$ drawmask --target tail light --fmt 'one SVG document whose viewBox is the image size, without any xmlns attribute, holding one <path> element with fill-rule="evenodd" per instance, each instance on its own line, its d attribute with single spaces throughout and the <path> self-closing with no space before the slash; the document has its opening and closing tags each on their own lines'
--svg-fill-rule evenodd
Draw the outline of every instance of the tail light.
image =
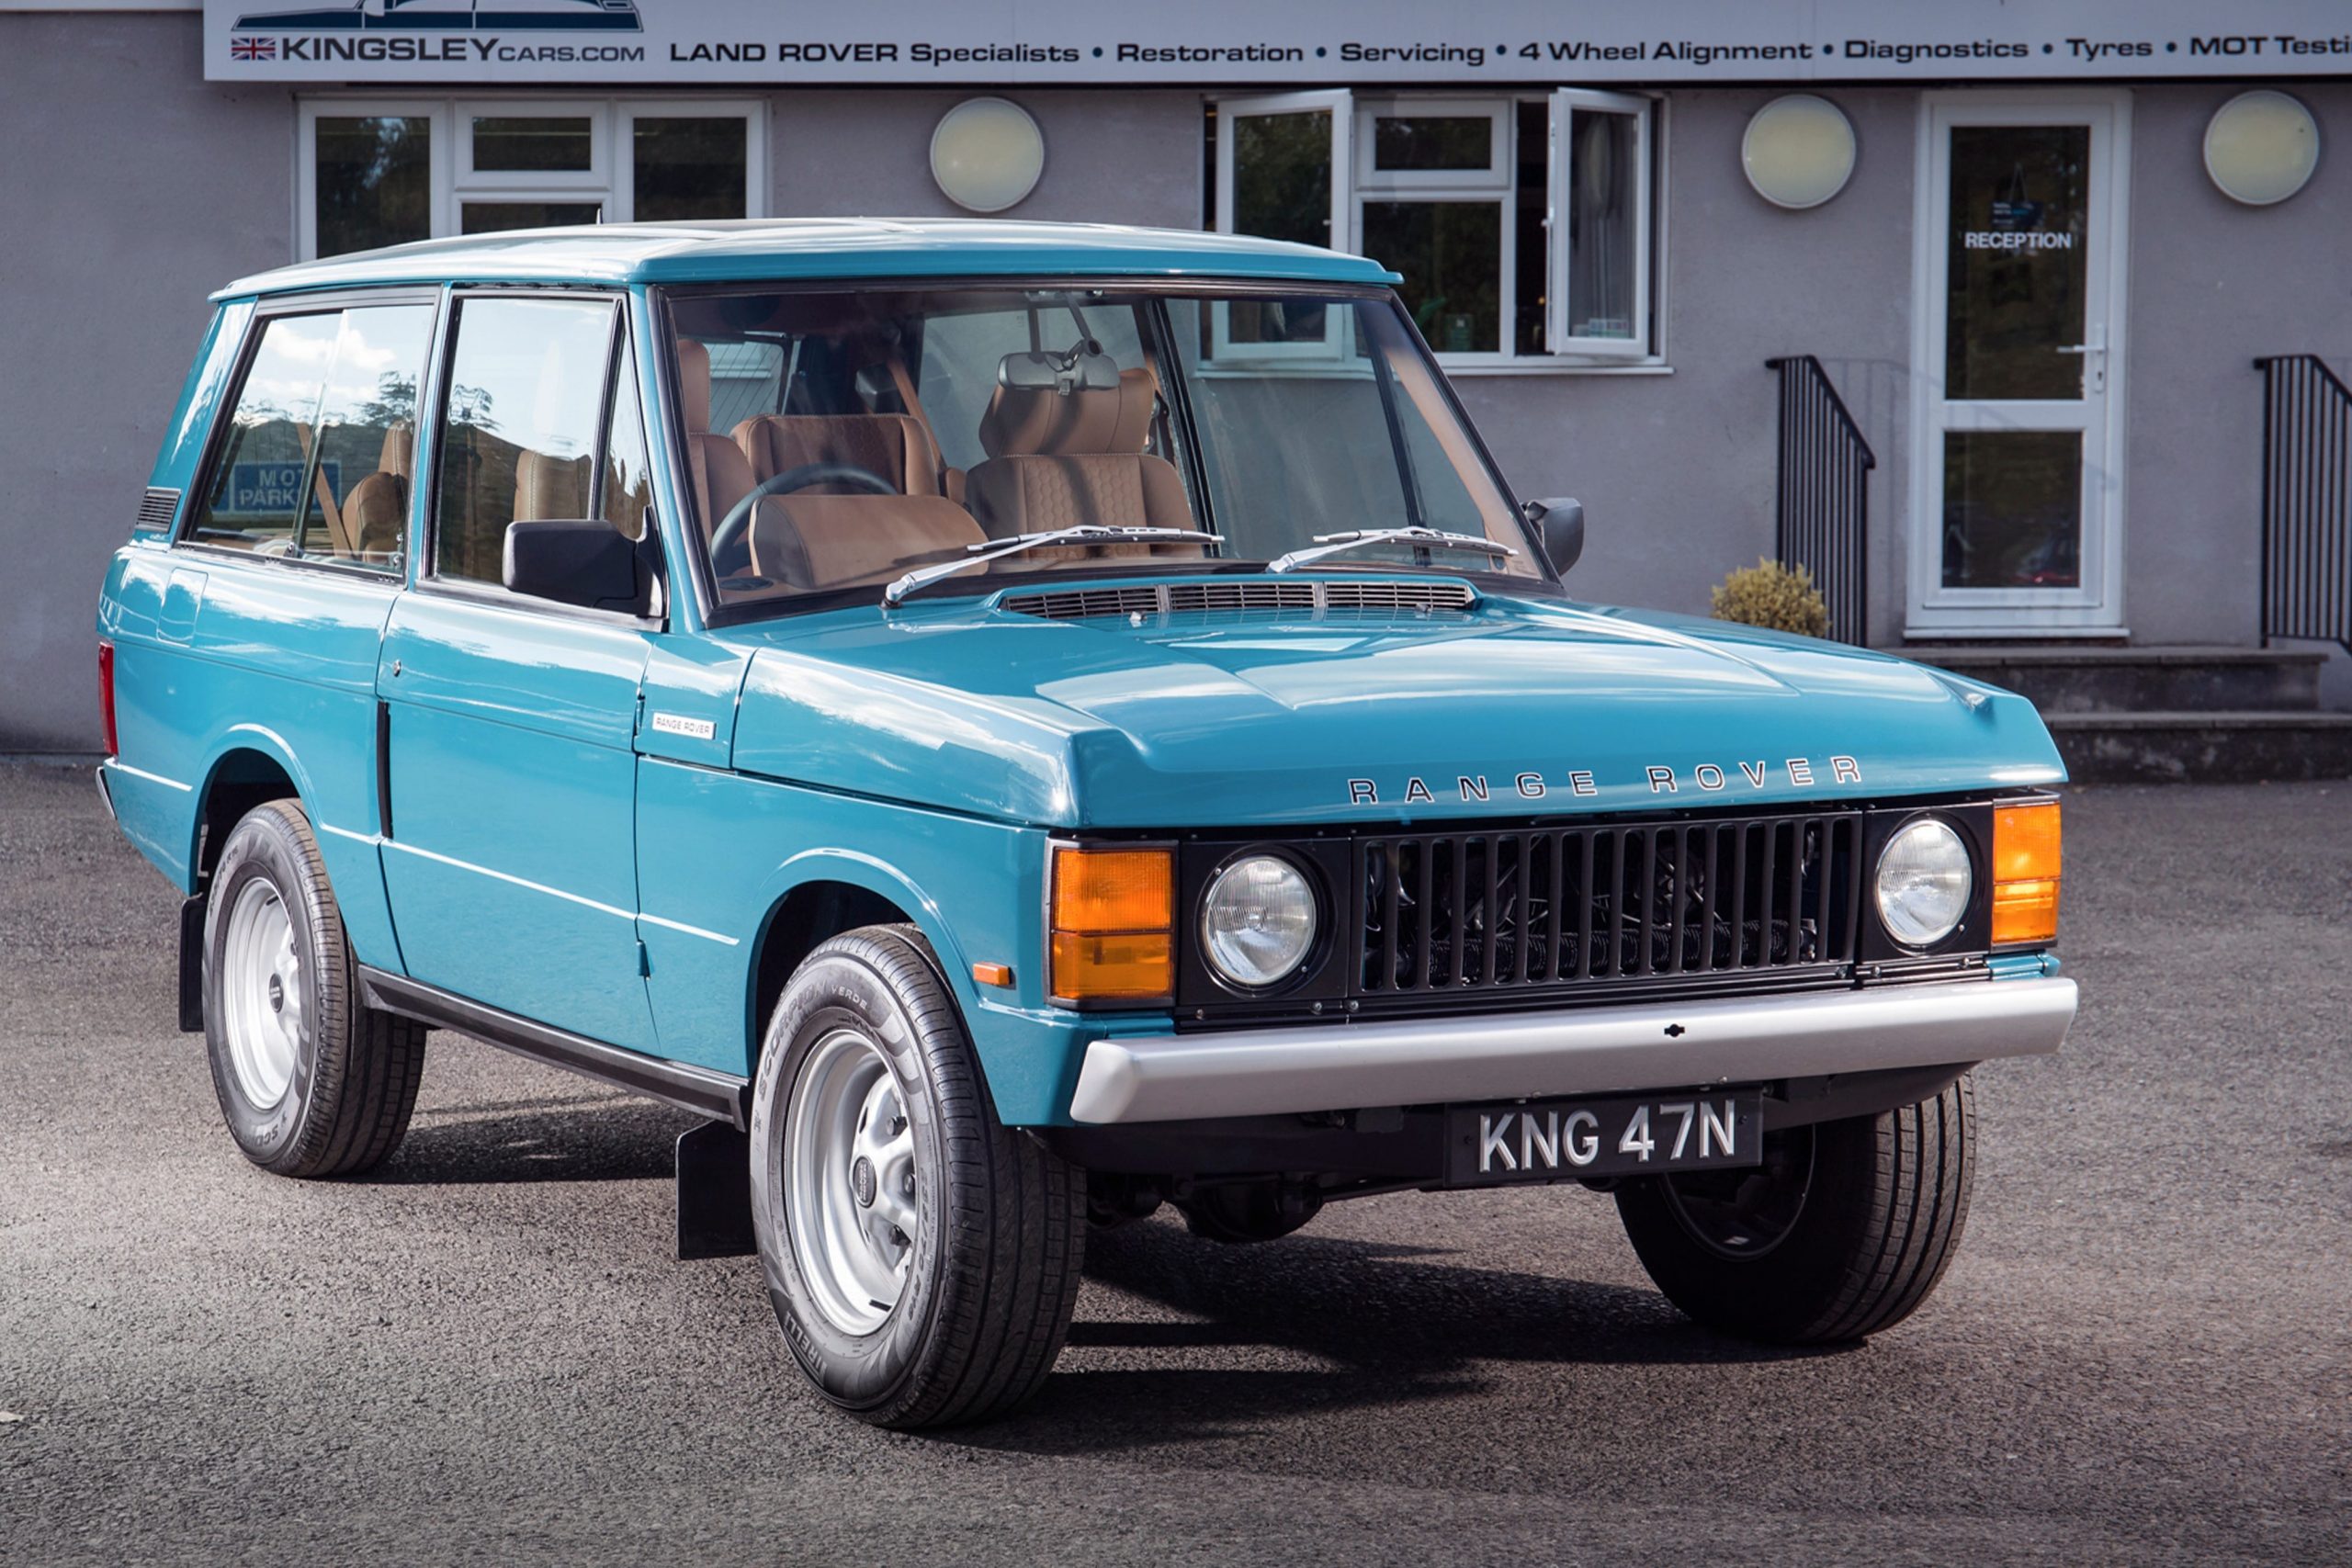
<svg viewBox="0 0 2352 1568">
<path fill-rule="evenodd" d="M 106 753 L 111 759 L 119 754 L 115 694 L 115 648 L 110 642 L 101 640 L 96 648 L 100 701 Z"/>
</svg>

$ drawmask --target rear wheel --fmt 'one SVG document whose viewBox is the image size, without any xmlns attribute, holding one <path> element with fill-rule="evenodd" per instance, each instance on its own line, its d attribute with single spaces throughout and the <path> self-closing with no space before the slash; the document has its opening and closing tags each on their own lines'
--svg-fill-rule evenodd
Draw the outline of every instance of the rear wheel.
<svg viewBox="0 0 2352 1568">
<path fill-rule="evenodd" d="M 1768 1134 L 1763 1166 L 1737 1171 L 1688 1173 L 1629 1182 L 1617 1192 L 1621 1219 L 1647 1272 L 1670 1301 L 1697 1321 L 1731 1335 L 1769 1342 L 1804 1344 L 1851 1340 L 1888 1328 L 1916 1311 L 1939 1282 L 1962 1234 L 1973 1181 L 1973 1088 L 1964 1075 L 1934 1099 L 1890 1111 Z"/>
<path fill-rule="evenodd" d="M 1085 1172 L 997 1120 L 967 1035 L 930 951 L 911 927 L 853 931 L 817 948 L 792 978 L 770 1022 L 754 1090 L 752 1127 L 753 1225 L 774 1308 L 797 1360 L 828 1399 L 865 1420 L 902 1430 L 988 1419 L 1012 1408 L 1043 1384 L 1066 1336 L 1081 1271 L 1086 1196 Z"/>
<path fill-rule="evenodd" d="M 223 844 L 208 903 L 203 983 L 205 1027 L 212 1076 L 226 1123 L 245 1156 L 275 1174 L 329 1178 L 366 1170 L 390 1156 L 406 1133 L 421 1077 L 426 1030 L 414 1021 L 369 1008 L 360 999 L 354 961 L 315 840 L 298 804 L 279 799 L 259 806 L 239 821 Z"/>
</svg>

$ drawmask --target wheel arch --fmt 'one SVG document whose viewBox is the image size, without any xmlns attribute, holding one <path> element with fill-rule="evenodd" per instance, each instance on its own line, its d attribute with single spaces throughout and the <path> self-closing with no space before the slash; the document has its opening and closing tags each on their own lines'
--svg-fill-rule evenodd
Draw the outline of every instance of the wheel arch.
<svg viewBox="0 0 2352 1568">
<path fill-rule="evenodd" d="M 196 808 L 191 821 L 188 860 L 191 892 L 205 888 L 229 831 L 246 813 L 271 799 L 293 798 L 315 822 L 309 780 L 282 737 L 259 726 L 241 726 L 226 733 L 217 745 L 198 787 Z"/>
<path fill-rule="evenodd" d="M 840 933 L 870 924 L 912 924 L 930 944 L 940 964 L 949 991 L 961 1008 L 968 1005 L 959 952 L 937 903 L 899 870 L 872 857 L 847 850 L 808 851 L 783 864 L 770 891 L 748 968 L 745 1002 L 746 1059 L 755 1071 L 766 1021 L 792 973 L 816 946 Z"/>
</svg>

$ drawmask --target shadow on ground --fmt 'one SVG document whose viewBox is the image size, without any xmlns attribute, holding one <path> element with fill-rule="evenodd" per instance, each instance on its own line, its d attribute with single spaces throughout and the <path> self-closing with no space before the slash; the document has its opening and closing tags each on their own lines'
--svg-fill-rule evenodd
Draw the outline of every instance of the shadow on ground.
<svg viewBox="0 0 2352 1568">
<path fill-rule="evenodd" d="M 371 1182 L 414 1185 L 627 1180 L 671 1178 L 674 1173 L 673 1144 L 679 1134 L 694 1124 L 693 1117 L 662 1105 L 614 1095 L 501 1105 L 421 1109 L 393 1159 L 359 1179 Z"/>
<path fill-rule="evenodd" d="M 1038 1400 L 1006 1423 L 955 1435 L 953 1440 L 989 1450 L 1068 1453 L 1217 1437 L 1253 1421 L 1338 1407 L 1407 1405 L 1484 1389 L 1480 1362 L 1692 1365 L 1790 1360 L 1840 1353 L 1769 1349 L 1724 1340 L 1696 1328 L 1652 1292 L 1598 1282 L 1447 1263 L 1451 1249 L 1302 1235 L 1240 1248 L 1200 1240 L 1165 1217 L 1089 1235 L 1087 1279 L 1145 1307 L 1151 1316 L 1104 1316 L 1083 1303 L 1068 1344 L 1114 1363 L 1054 1376 Z M 423 1109 L 397 1156 L 367 1180 L 415 1185 L 662 1179 L 673 1175 L 673 1142 L 693 1121 L 677 1111 L 612 1095 Z M 1236 1367 L 1252 1357 L 1274 1364 Z"/>
</svg>

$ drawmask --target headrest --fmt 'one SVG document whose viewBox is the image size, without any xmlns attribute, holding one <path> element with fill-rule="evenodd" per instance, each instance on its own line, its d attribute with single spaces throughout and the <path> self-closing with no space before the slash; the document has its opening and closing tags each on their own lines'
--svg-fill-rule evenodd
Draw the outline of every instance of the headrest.
<svg viewBox="0 0 2352 1568">
<path fill-rule="evenodd" d="M 406 423 L 395 423 L 387 428 L 379 464 L 379 470 L 388 475 L 404 479 L 413 478 L 413 428 Z"/>
<path fill-rule="evenodd" d="M 678 343 L 682 407 L 689 434 L 707 434 L 709 430 L 711 398 L 711 372 L 707 347 L 698 340 L 681 337 Z"/>
<path fill-rule="evenodd" d="M 1142 453 L 1148 446 L 1159 392 L 1159 378 L 1152 369 L 1141 367 L 1120 371 L 1118 416 L 1109 449 L 1115 453 Z"/>
<path fill-rule="evenodd" d="M 1034 455 L 1100 455 L 1114 450 L 1113 440 L 1120 426 L 1121 393 L 1117 389 L 1084 389 L 1064 394 L 1055 390 L 1013 388 L 999 384 L 979 425 L 980 443 L 991 457 Z"/>
<path fill-rule="evenodd" d="M 837 462 L 865 468 L 892 481 L 905 494 L 935 494 L 938 490 L 938 460 L 921 422 L 906 414 L 809 415 L 764 415 L 749 417 L 735 428 L 734 440 L 757 472 L 769 477 L 805 463 Z M 848 487 L 822 485 L 801 488 L 808 493 L 844 493 Z"/>
</svg>

